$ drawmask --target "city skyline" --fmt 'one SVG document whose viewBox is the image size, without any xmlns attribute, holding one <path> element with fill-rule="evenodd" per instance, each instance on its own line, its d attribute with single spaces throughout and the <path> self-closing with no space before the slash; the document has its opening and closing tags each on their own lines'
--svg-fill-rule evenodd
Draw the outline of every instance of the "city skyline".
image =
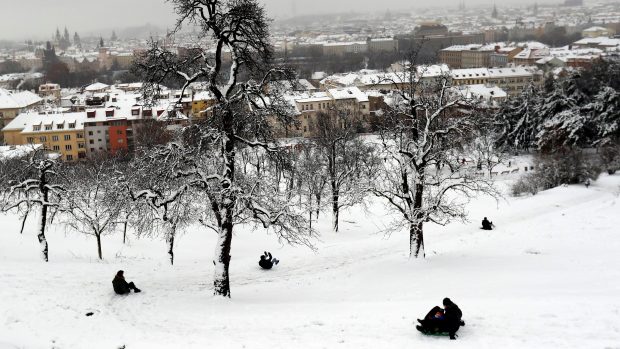
<svg viewBox="0 0 620 349">
<path fill-rule="evenodd" d="M 110 37 L 112 30 L 143 26 L 147 24 L 161 28 L 168 28 L 173 25 L 176 17 L 171 3 L 161 0 L 136 0 L 129 2 L 118 0 L 109 0 L 106 7 L 98 8 L 95 13 L 89 3 L 72 0 L 56 0 L 51 6 L 49 1 L 41 0 L 34 0 L 27 3 L 20 2 L 12 4 L 11 11 L 13 15 L 0 22 L 0 40 L 49 40 L 57 28 L 63 31 L 66 26 L 72 35 L 76 31 L 83 35 Z M 380 3 L 368 0 L 341 0 L 335 3 L 328 0 L 314 0 L 311 5 L 298 0 L 262 0 L 271 18 L 277 18 L 328 13 L 353 11 L 360 12 L 396 11 L 408 8 L 430 6 L 459 6 L 456 0 L 419 1 L 414 4 L 406 0 L 388 0 Z M 466 0 L 467 5 L 493 5 L 493 0 Z M 537 2 L 541 4 L 562 2 L 559 0 L 527 0 L 518 2 L 525 5 Z M 93 13 L 93 16 L 67 16 L 67 12 L 84 14 Z"/>
</svg>

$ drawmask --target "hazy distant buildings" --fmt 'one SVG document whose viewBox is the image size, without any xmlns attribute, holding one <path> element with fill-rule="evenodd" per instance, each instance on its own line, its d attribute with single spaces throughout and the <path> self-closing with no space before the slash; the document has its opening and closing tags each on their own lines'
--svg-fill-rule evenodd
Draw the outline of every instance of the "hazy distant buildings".
<svg viewBox="0 0 620 349">
<path fill-rule="evenodd" d="M 326 43 L 322 44 L 322 52 L 324 56 L 343 56 L 347 54 L 356 54 L 370 52 L 398 52 L 398 41 L 392 38 L 378 38 L 376 39 L 368 39 L 367 41 L 349 42 L 340 42 Z"/>
<path fill-rule="evenodd" d="M 564 6 L 583 6 L 583 0 L 565 0 L 564 2 Z"/>
</svg>

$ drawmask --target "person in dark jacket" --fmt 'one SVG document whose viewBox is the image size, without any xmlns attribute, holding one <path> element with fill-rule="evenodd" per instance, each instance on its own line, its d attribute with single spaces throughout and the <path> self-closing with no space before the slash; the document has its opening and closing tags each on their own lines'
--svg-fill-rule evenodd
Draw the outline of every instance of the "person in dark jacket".
<svg viewBox="0 0 620 349">
<path fill-rule="evenodd" d="M 493 230 L 493 223 L 488 220 L 485 216 L 482 222 L 482 229 L 485 230 Z"/>
<path fill-rule="evenodd" d="M 120 269 L 117 273 L 112 282 L 113 286 L 115 292 L 120 295 L 129 294 L 131 290 L 134 290 L 134 293 L 138 293 L 142 291 L 137 288 L 133 282 L 127 283 L 124 277 L 124 271 Z"/>
<path fill-rule="evenodd" d="M 278 264 L 279 262 L 280 261 L 272 257 L 271 253 L 265 251 L 263 255 L 261 255 L 259 263 L 260 267 L 268 270 L 273 268 L 273 266 Z"/>
<path fill-rule="evenodd" d="M 460 327 L 465 324 L 462 321 L 462 313 L 458 306 L 452 302 L 448 297 L 443 300 L 444 309 L 437 306 L 435 307 L 425 316 L 424 320 L 417 319 L 421 325 L 415 327 L 421 332 L 427 334 L 448 333 L 451 339 L 456 339 L 456 333 Z"/>
<path fill-rule="evenodd" d="M 444 298 L 443 303 L 445 312 L 444 313 L 444 318 L 445 324 L 444 328 L 449 334 L 452 340 L 456 339 L 455 335 L 459 329 L 462 324 L 462 312 L 459 307 L 448 298 Z"/>
</svg>

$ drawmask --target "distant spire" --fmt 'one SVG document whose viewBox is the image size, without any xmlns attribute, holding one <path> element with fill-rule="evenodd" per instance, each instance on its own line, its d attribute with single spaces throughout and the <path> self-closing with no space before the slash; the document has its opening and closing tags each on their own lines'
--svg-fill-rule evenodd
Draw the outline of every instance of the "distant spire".
<svg viewBox="0 0 620 349">
<path fill-rule="evenodd" d="M 499 16 L 496 4 L 494 2 L 494 5 L 492 13 L 492 17 L 496 19 L 499 17 Z"/>
</svg>

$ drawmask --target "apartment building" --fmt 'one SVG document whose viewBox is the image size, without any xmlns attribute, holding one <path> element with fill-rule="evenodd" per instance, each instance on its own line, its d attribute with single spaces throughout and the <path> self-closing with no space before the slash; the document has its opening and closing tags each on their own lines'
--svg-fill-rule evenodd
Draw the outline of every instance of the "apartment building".
<svg viewBox="0 0 620 349">
<path fill-rule="evenodd" d="M 85 113 L 55 114 L 24 113 L 19 115 L 6 126 L 2 130 L 6 144 L 16 146 L 34 144 L 42 144 L 45 148 L 61 155 L 62 160 L 70 162 L 80 159 L 86 158 L 86 150 L 84 132 Z"/>
<path fill-rule="evenodd" d="M 511 68 L 493 68 L 455 69 L 451 73 L 454 86 L 469 85 L 493 85 L 497 86 L 506 92 L 510 96 L 518 95 L 522 91 L 531 83 L 539 85 L 543 83 L 543 72 L 537 69 L 530 67 L 515 67 Z"/>
<path fill-rule="evenodd" d="M 354 118 L 358 118 L 362 123 L 367 122 L 371 112 L 371 105 L 370 100 L 367 94 L 356 87 L 348 87 L 344 88 L 336 88 L 325 91 L 309 93 L 303 93 L 286 97 L 295 109 L 295 124 L 287 126 L 281 124 L 274 119 L 271 120 L 277 136 L 286 138 L 297 137 L 311 138 L 315 136 L 317 118 L 325 114 L 335 112 L 344 113 L 348 116 Z"/>
<path fill-rule="evenodd" d="M 507 65 L 512 58 L 522 51 L 522 48 L 516 47 L 506 47 L 502 44 L 494 44 L 484 45 L 472 44 L 470 45 L 454 45 L 439 51 L 439 59 L 442 64 L 446 64 L 453 69 L 472 68 L 495 67 L 502 67 Z"/>
<path fill-rule="evenodd" d="M 347 54 L 353 54 L 369 52 L 397 52 L 399 47 L 398 40 L 391 38 L 376 38 L 374 39 L 368 39 L 367 41 L 349 42 L 340 42 L 326 43 L 322 44 L 322 51 L 324 56 L 343 56 Z"/>
<path fill-rule="evenodd" d="M 62 160 L 70 162 L 82 159 L 101 153 L 109 153 L 113 154 L 122 151 L 133 151 L 135 135 L 139 133 L 140 125 L 144 120 L 151 119 L 165 121 L 167 125 L 174 124 L 185 124 L 188 118 L 176 113 L 173 118 L 168 112 L 168 106 L 163 105 L 159 107 L 147 108 L 140 106 L 135 106 L 120 108 L 107 108 L 89 109 L 83 112 L 56 114 L 23 113 L 18 116 L 2 130 L 6 143 L 10 145 L 42 144 L 46 149 L 60 154 Z"/>
</svg>

